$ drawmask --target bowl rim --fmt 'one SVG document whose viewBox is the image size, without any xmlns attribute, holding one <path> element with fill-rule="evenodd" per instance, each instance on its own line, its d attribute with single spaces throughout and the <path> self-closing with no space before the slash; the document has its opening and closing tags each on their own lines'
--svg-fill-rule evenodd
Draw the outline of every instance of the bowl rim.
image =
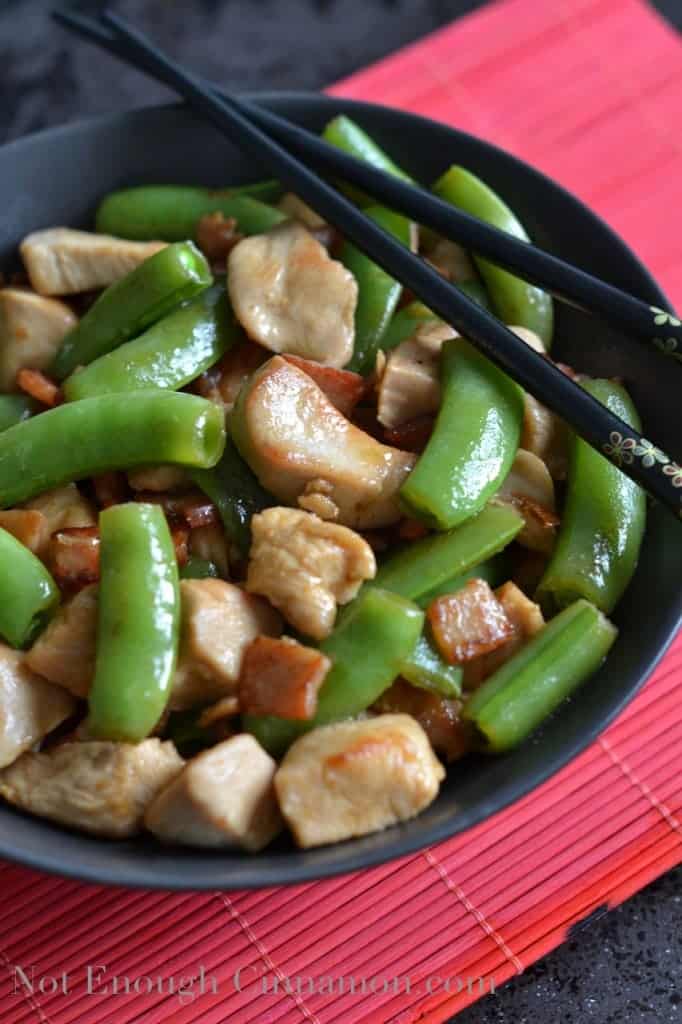
<svg viewBox="0 0 682 1024">
<path fill-rule="evenodd" d="M 202 851 L 186 849 L 173 867 L 167 858 L 162 865 L 144 849 L 135 866 L 112 859 L 110 843 L 102 847 L 102 858 L 94 857 L 91 863 L 65 863 L 58 843 L 47 843 L 41 854 L 25 853 L 13 847 L 11 835 L 0 834 L 0 857 L 39 870 L 80 881 L 135 888 L 187 891 L 226 889 L 250 889 L 297 884 L 356 872 L 404 857 L 465 832 L 498 813 L 539 787 L 589 747 L 636 695 L 666 653 L 682 623 L 682 592 L 678 604 L 667 608 L 662 625 L 663 643 L 648 657 L 604 715 L 587 726 L 568 748 L 564 747 L 537 770 L 510 779 L 488 799 L 457 814 L 454 828 L 451 817 L 431 825 L 426 833 L 402 834 L 400 825 L 393 826 L 394 839 L 371 851 L 355 849 L 356 839 L 315 849 L 334 852 L 322 863 L 310 863 L 297 851 L 274 857 L 275 866 L 265 865 L 245 856 L 238 862 L 226 857 L 217 867 L 215 860 L 206 859 L 200 876 L 187 883 L 187 875 L 195 875 L 186 855 L 201 863 Z M 581 215 L 598 227 L 604 238 L 628 258 L 657 303 L 664 308 L 672 308 L 660 286 L 630 247 L 613 228 L 572 192 L 523 160 L 494 143 L 441 121 L 397 108 L 313 91 L 294 90 L 270 91 L 244 92 L 243 97 L 274 106 L 321 104 L 333 115 L 341 111 L 355 113 L 361 119 L 364 111 L 407 123 L 416 121 L 472 140 L 517 166 L 526 177 L 535 178 L 581 209 Z M 122 112 L 91 116 L 15 138 L 0 146 L 0 153 L 75 135 L 91 127 L 120 126 L 138 117 L 147 117 L 150 113 L 186 109 L 182 101 L 149 105 Z M 96 843 L 101 841 L 85 836 L 79 838 Z"/>
</svg>

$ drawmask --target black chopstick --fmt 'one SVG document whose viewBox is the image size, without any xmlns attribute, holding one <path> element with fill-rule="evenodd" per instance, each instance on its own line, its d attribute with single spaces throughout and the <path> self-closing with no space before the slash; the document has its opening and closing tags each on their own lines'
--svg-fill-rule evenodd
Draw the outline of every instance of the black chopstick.
<svg viewBox="0 0 682 1024">
<path fill-rule="evenodd" d="M 271 172 L 388 272 L 410 288 L 431 309 L 462 334 L 521 385 L 571 425 L 591 445 L 613 459 L 626 473 L 680 517 L 682 513 L 682 469 L 661 451 L 651 460 L 652 444 L 589 395 L 549 361 L 536 353 L 511 331 L 372 222 L 355 206 L 267 135 L 250 120 L 250 110 L 228 96 L 222 96 L 180 68 L 141 35 L 112 13 L 103 14 L 103 23 L 115 32 L 114 40 L 100 32 L 101 22 L 84 33 L 82 16 L 75 22 L 66 12 L 59 19 L 126 61 L 169 85 L 229 137 L 260 162 L 268 164 Z M 633 456 L 632 461 L 620 462 L 623 449 Z"/>
</svg>

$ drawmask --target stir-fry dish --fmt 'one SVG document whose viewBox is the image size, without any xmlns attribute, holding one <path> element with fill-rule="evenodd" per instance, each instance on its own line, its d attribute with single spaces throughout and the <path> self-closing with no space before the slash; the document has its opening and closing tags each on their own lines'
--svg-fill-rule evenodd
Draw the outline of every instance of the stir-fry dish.
<svg viewBox="0 0 682 1024">
<path fill-rule="evenodd" d="M 642 491 L 295 196 L 265 182 L 223 190 L 167 185 L 131 187 L 104 197 L 92 232 L 54 226 L 32 232 L 19 246 L 23 269 L 2 281 L 0 302 L 0 795 L 12 805 L 59 824 L 111 839 L 149 833 L 165 843 L 259 851 L 287 828 L 301 848 L 345 840 L 412 818 L 435 800 L 447 766 L 475 751 L 502 755 L 522 742 L 602 663 L 617 634 L 608 618 L 636 568 L 646 517 Z M 370 216 L 550 359 L 553 305 L 547 294 L 354 192 Z M 450 167 L 433 186 L 443 199 L 522 238 L 528 237 L 514 213 L 483 181 L 461 167 Z M 338 116 L 325 130 L 327 140 L 390 172 L 407 177 L 354 122 Z M 591 378 L 557 364 L 617 415 L 638 426 L 637 412 L 621 381 Z"/>
</svg>

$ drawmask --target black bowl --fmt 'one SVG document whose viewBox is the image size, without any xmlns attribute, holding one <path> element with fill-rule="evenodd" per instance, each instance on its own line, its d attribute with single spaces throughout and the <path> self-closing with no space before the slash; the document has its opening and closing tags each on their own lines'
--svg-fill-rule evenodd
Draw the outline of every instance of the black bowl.
<svg viewBox="0 0 682 1024">
<path fill-rule="evenodd" d="M 146 837 L 124 842 L 103 841 L 75 834 L 0 806 L 0 855 L 28 865 L 90 881 L 179 889 L 205 889 L 255 887 L 291 883 L 357 870 L 408 853 L 468 829 L 533 789 L 581 752 L 633 697 L 668 645 L 682 617 L 682 546 L 679 526 L 668 513 L 656 507 L 652 511 L 638 572 L 614 616 L 621 633 L 604 667 L 519 750 L 502 758 L 471 758 L 452 768 L 436 802 L 413 821 L 364 838 L 304 852 L 285 842 L 259 855 L 200 852 L 159 846 Z M 0 269 L 12 268 L 18 243 L 28 231 L 52 225 L 89 226 L 98 200 L 112 189 L 147 182 L 181 182 L 219 186 L 268 175 L 181 106 L 168 106 L 69 125 L 16 141 L 0 150 L 0 188 L 4 196 Z M 531 168 L 492 145 L 432 121 L 385 108 L 307 94 L 265 94 L 258 100 L 316 131 L 340 111 L 355 117 L 416 178 L 430 183 L 452 162 L 462 163 L 486 179 L 518 213 L 537 243 L 653 304 L 666 307 L 666 298 L 633 254 L 609 228 L 574 197 Z M 679 447 L 679 376 L 676 368 L 666 373 L 662 358 L 575 310 L 559 306 L 555 353 L 559 358 L 592 375 L 621 375 L 633 393 L 648 432 L 670 451 Z"/>
</svg>

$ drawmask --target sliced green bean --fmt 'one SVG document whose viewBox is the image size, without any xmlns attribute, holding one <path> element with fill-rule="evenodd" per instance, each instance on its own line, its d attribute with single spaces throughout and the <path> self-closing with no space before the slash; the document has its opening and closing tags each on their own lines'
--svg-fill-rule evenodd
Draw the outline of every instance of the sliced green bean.
<svg viewBox="0 0 682 1024">
<path fill-rule="evenodd" d="M 553 329 L 553 303 L 550 295 L 541 289 L 528 283 L 484 259 L 472 254 L 481 274 L 494 311 L 504 323 L 528 328 L 538 334 L 547 348 L 551 344 Z M 529 239 L 524 227 L 506 203 L 486 184 L 464 168 L 453 165 L 432 187 L 437 195 L 466 212 L 524 241 Z"/>
<path fill-rule="evenodd" d="M 564 511 L 557 541 L 552 557 L 538 588 L 537 598 L 546 610 L 553 612 L 580 597 L 586 598 L 608 615 L 614 608 L 631 579 L 637 564 L 646 522 L 646 497 L 644 491 L 602 455 L 576 436 L 571 435 L 568 480 Z M 582 386 L 613 413 L 638 430 L 641 425 L 636 409 L 625 388 L 610 380 L 585 381 Z M 657 458 L 652 446 L 650 459 Z"/>
<path fill-rule="evenodd" d="M 263 183 L 259 186 L 217 190 L 190 186 L 172 185 L 157 185 L 141 186 L 111 193 L 101 202 L 96 215 L 96 231 L 136 240 L 161 240 L 176 242 L 195 238 L 197 223 L 202 216 L 219 211 L 227 218 L 234 218 L 242 234 L 258 234 L 266 231 L 286 218 L 282 212 L 267 204 L 267 200 L 277 195 L 276 183 Z"/>
<path fill-rule="evenodd" d="M 138 743 L 151 733 L 164 711 L 170 692 L 178 650 L 180 615 L 180 600 L 177 563 L 173 543 L 163 510 L 158 506 L 132 502 L 110 507 L 100 513 L 100 568 L 96 668 L 89 699 L 88 732 L 93 738 Z"/>
<path fill-rule="evenodd" d="M 30 644 L 55 609 L 59 602 L 59 590 L 41 561 L 9 532 L 0 528 L 0 634 L 12 647 L 21 648 Z"/>
<path fill-rule="evenodd" d="M 617 630 L 594 605 L 580 599 L 562 611 L 478 688 L 464 707 L 464 717 L 475 724 L 485 742 L 485 749 L 491 752 L 502 752 L 518 745 L 582 682 L 599 667 L 617 636 Z"/>
<path fill-rule="evenodd" d="M 378 586 L 420 603 L 426 596 L 431 600 L 436 588 L 447 583 L 449 587 L 475 567 L 480 571 L 480 566 L 510 543 L 523 527 L 523 519 L 512 507 L 503 505 L 488 505 L 479 515 L 447 533 L 431 535 L 406 546 L 381 564 L 374 582 Z"/>
<path fill-rule="evenodd" d="M 332 666 L 320 690 L 317 711 L 313 719 L 303 723 L 271 716 L 243 716 L 242 723 L 245 730 L 252 732 L 263 746 L 274 756 L 280 756 L 296 737 L 316 726 L 359 714 L 375 702 L 399 674 L 401 664 L 414 648 L 422 630 L 424 615 L 415 605 L 396 595 L 374 587 L 367 587 L 342 614 L 332 634 L 318 646 L 332 660 Z"/>
<path fill-rule="evenodd" d="M 491 588 L 496 588 L 512 577 L 512 569 L 511 560 L 506 549 L 482 563 L 457 576 L 448 579 L 415 599 L 416 603 L 425 610 L 431 602 L 442 595 L 455 593 L 459 590 L 471 579 L 481 579 L 488 583 Z"/>
<path fill-rule="evenodd" d="M 89 366 L 78 369 L 65 381 L 63 389 L 67 400 L 73 401 L 105 394 L 152 388 L 176 390 L 186 385 L 215 363 L 243 334 L 231 310 L 223 285 L 214 285 L 158 321 L 143 334 L 95 360 Z"/>
<path fill-rule="evenodd" d="M 170 464 L 207 469 L 217 463 L 223 451 L 225 434 L 222 410 L 212 403 L 195 395 L 157 390 L 131 392 L 125 395 L 105 395 L 59 406 L 0 433 L 0 507 L 9 507 L 57 486 L 112 470 L 123 470 L 145 465 Z"/>
<path fill-rule="evenodd" d="M 219 578 L 220 574 L 216 565 L 212 561 L 195 556 L 190 556 L 185 564 L 180 568 L 180 579 L 194 579 Z"/>
<path fill-rule="evenodd" d="M 442 401 L 432 435 L 412 472 L 401 489 L 401 498 L 412 514 L 438 529 L 450 529 L 478 512 L 499 488 L 508 473 L 518 448 L 523 417 L 523 394 L 519 386 L 461 337 L 445 341 L 441 354 L 441 375 Z"/>
<path fill-rule="evenodd" d="M 27 396 L 11 394 L 13 395 L 0 395 L 0 432 L 34 415 L 38 408 L 37 404 Z"/>
<path fill-rule="evenodd" d="M 394 162 L 357 123 L 344 115 L 339 115 L 328 123 L 323 133 L 323 137 L 326 141 L 359 160 L 363 160 L 380 170 L 409 182 L 414 180 Z M 356 202 L 363 206 L 373 202 L 371 198 L 356 188 L 344 184 L 344 191 Z"/>
<path fill-rule="evenodd" d="M 176 306 L 201 292 L 214 281 L 205 258 L 191 241 L 167 246 L 146 260 L 123 278 L 106 289 L 73 329 L 67 334 L 51 368 L 51 374 L 61 381 L 79 366 L 84 366 L 109 352 L 138 334 L 164 316 Z"/>
<path fill-rule="evenodd" d="M 461 695 L 463 670 L 459 665 L 451 665 L 444 661 L 426 634 L 422 634 L 410 655 L 401 663 L 400 674 L 412 685 L 449 699 L 455 699 Z"/>
</svg>

